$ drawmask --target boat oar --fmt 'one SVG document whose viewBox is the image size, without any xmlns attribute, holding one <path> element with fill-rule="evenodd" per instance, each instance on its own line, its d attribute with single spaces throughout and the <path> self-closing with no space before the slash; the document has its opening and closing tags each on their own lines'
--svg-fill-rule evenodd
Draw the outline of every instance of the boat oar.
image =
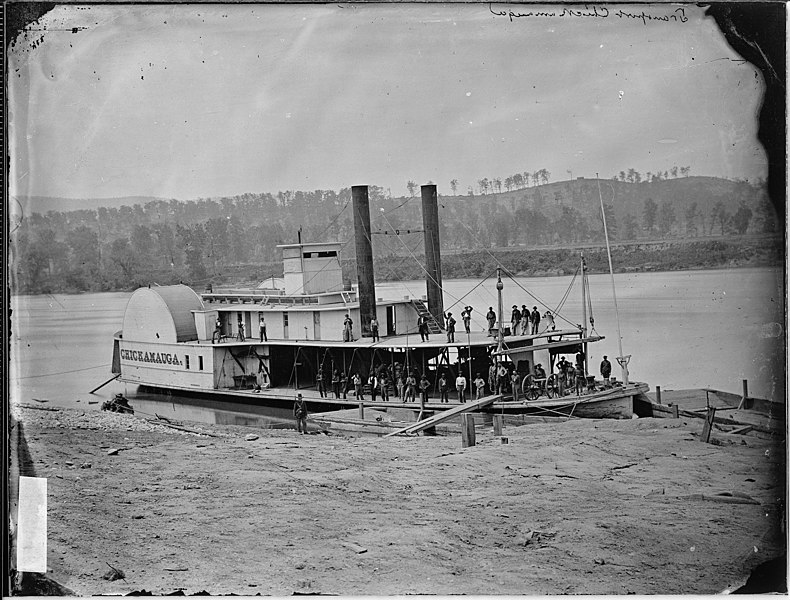
<svg viewBox="0 0 790 600">
<path fill-rule="evenodd" d="M 103 383 L 89 392 L 91 394 L 95 393 L 97 391 L 108 384 L 120 377 L 120 374 L 116 374 L 108 380 Z"/>
</svg>

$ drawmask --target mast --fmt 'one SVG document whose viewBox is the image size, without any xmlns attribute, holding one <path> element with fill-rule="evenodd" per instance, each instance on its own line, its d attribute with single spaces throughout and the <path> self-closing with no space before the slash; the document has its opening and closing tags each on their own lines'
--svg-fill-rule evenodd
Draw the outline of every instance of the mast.
<svg viewBox="0 0 790 600">
<path fill-rule="evenodd" d="M 498 294 L 498 319 L 499 323 L 498 328 L 498 346 L 497 351 L 500 352 L 503 350 L 503 301 L 502 297 L 503 283 L 501 279 L 501 267 L 497 267 L 497 282 L 496 287 Z"/>
<path fill-rule="evenodd" d="M 587 313 L 586 290 L 587 285 L 586 278 L 586 267 L 583 252 L 581 254 L 581 280 L 582 312 L 583 320 L 581 333 L 583 338 L 587 338 Z M 588 346 L 587 342 L 583 342 L 582 349 L 584 356 L 584 363 L 585 375 L 589 374 L 589 367 L 587 353 Z"/>
<path fill-rule="evenodd" d="M 610 274 L 612 289 L 612 293 L 615 311 L 618 336 L 618 341 L 619 355 L 617 359 L 621 367 L 623 381 L 624 385 L 628 385 L 628 375 L 627 362 L 629 357 L 623 356 L 622 344 L 622 340 L 617 302 L 610 247 L 607 227 L 604 206 L 600 186 L 600 179 L 598 173 L 596 173 L 603 224 L 607 251 Z"/>
</svg>

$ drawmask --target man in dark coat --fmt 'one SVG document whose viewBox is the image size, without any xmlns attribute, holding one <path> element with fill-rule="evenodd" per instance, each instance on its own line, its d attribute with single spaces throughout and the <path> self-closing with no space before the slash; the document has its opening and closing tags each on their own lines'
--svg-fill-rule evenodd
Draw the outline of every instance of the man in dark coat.
<svg viewBox="0 0 790 600">
<path fill-rule="evenodd" d="M 602 361 L 600 365 L 600 371 L 606 386 L 610 386 L 610 379 L 612 367 L 605 354 Z"/>
<path fill-rule="evenodd" d="M 307 434 L 307 424 L 306 420 L 308 413 L 306 405 L 303 399 L 302 394 L 298 394 L 294 406 L 293 410 L 298 432 L 303 434 Z"/>
</svg>

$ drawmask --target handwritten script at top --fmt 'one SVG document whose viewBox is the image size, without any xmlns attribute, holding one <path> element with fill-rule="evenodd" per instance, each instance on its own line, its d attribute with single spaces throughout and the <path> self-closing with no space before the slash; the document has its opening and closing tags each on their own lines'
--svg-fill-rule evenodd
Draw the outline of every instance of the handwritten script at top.
<svg viewBox="0 0 790 600">
<path fill-rule="evenodd" d="M 533 10 L 524 10 L 521 6 L 518 10 L 510 9 L 497 10 L 493 5 L 489 3 L 489 11 L 496 16 L 508 17 L 511 22 L 515 19 L 527 17 L 548 18 L 572 17 L 581 18 L 587 17 L 604 19 L 617 17 L 618 19 L 631 20 L 640 20 L 645 25 L 650 21 L 670 23 L 686 23 L 688 18 L 683 7 L 674 8 L 670 13 L 659 14 L 649 11 L 627 11 L 622 9 L 612 10 L 602 5 L 585 5 L 581 8 L 566 7 L 546 10 L 537 9 Z"/>
</svg>

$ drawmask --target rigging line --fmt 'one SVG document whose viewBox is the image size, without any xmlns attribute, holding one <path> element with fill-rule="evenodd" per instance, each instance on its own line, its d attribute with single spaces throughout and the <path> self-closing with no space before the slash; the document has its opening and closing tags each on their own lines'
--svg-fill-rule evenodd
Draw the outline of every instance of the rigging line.
<svg viewBox="0 0 790 600">
<path fill-rule="evenodd" d="M 410 201 L 414 199 L 415 197 L 413 196 L 409 198 L 408 198 L 403 202 L 397 206 L 393 208 L 388 211 L 382 211 L 384 215 L 389 214 L 402 207 Z"/>
<path fill-rule="evenodd" d="M 478 242 L 478 245 L 493 259 L 495 263 L 503 269 L 519 287 L 535 300 L 537 302 L 547 309 L 551 308 L 549 305 L 536 295 L 525 288 L 513 278 L 512 274 L 488 249 Z M 473 239 L 476 239 L 475 234 L 462 220 L 458 220 L 469 232 Z"/>
<path fill-rule="evenodd" d="M 456 297 L 441 286 L 435 279 L 423 266 L 414 254 L 402 240 L 400 240 L 411 256 L 420 267 L 421 269 L 430 280 L 446 294 L 458 302 L 458 298 Z M 389 224 L 389 221 L 385 215 L 385 219 Z"/>
<path fill-rule="evenodd" d="M 453 304 L 449 306 L 447 310 L 454 307 L 458 304 L 465 298 L 469 295 L 478 287 L 487 281 L 492 278 L 496 271 L 494 271 L 479 282 L 471 289 Z M 487 331 L 487 321 L 481 321 L 476 317 L 472 317 L 471 321 L 479 325 L 484 325 L 483 329 Z M 482 319 L 482 311 L 476 311 L 481 313 Z"/>
<path fill-rule="evenodd" d="M 514 277 L 512 273 L 506 267 L 502 266 L 501 267 L 504 273 L 520 288 L 540 304 L 547 309 L 554 310 L 537 296 L 522 286 Z M 575 324 L 570 321 L 562 315 L 558 315 L 561 319 L 565 321 L 569 324 L 575 327 Z"/>
<path fill-rule="evenodd" d="M 90 367 L 63 371 L 51 373 L 32 375 L 21 377 L 15 377 L 14 380 L 21 380 L 35 378 L 46 377 L 85 371 L 110 366 L 110 362 L 106 364 L 98 365 Z"/>
<path fill-rule="evenodd" d="M 345 204 L 341 210 L 332 220 L 329 224 L 321 233 L 316 236 L 317 239 L 319 239 L 333 226 L 343 213 L 352 199 L 352 196 L 349 197 Z"/>
<path fill-rule="evenodd" d="M 295 291 L 294 294 L 298 294 L 300 291 L 304 290 L 305 286 L 321 273 L 321 272 L 332 264 L 331 262 L 327 262 L 323 267 L 316 272 Z M 346 242 L 342 243 L 340 250 L 342 251 L 346 245 L 351 241 L 347 240 Z M 339 258 L 338 254 L 338 262 L 340 262 Z M 342 270 L 342 264 L 341 267 Z"/>
<path fill-rule="evenodd" d="M 560 311 L 566 302 L 569 296 L 578 275 L 580 267 L 577 267 L 572 279 L 563 297 L 556 307 L 554 313 L 555 315 L 559 315 L 561 318 L 565 318 L 560 314 Z"/>
<path fill-rule="evenodd" d="M 459 221 L 469 232 L 472 238 L 473 239 L 477 239 L 474 232 L 469 228 L 463 220 L 462 217 Z M 489 296 L 496 302 L 498 299 L 489 288 L 486 287 L 485 289 Z M 447 207 L 442 203 L 438 203 L 444 210 Z M 496 258 L 491 255 L 497 264 L 499 264 Z M 455 239 L 457 239 L 461 236 L 458 234 Z M 464 261 L 461 261 L 462 266 Z M 466 273 L 465 267 L 463 267 L 465 272 Z"/>
</svg>

